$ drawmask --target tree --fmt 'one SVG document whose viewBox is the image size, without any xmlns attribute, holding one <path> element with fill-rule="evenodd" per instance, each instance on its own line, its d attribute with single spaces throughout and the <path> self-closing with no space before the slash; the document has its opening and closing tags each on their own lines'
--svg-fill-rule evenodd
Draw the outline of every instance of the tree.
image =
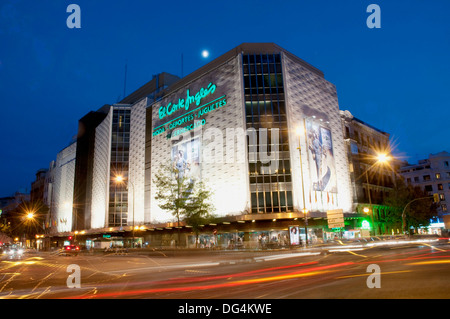
<svg viewBox="0 0 450 319">
<path fill-rule="evenodd" d="M 215 219 L 215 218 L 211 213 L 214 209 L 213 205 L 209 200 L 212 193 L 206 189 L 204 182 L 196 182 L 193 191 L 193 193 L 186 202 L 185 211 L 185 220 L 188 225 L 191 226 L 196 238 L 195 243 L 197 248 L 198 237 L 201 227 L 205 224 Z"/>
<path fill-rule="evenodd" d="M 157 205 L 162 209 L 168 211 L 177 219 L 177 226 L 180 226 L 180 219 L 184 212 L 186 199 L 192 191 L 193 186 L 189 179 L 183 175 L 181 173 L 178 169 L 169 165 L 163 165 L 155 175 L 154 182 L 157 188 L 155 199 L 161 202 Z M 178 231 L 178 244 L 180 241 L 180 234 Z"/>
<path fill-rule="evenodd" d="M 416 228 L 423 226 L 425 227 L 429 225 L 430 221 L 436 214 L 436 205 L 433 203 L 432 196 L 427 193 L 417 186 L 415 187 L 409 184 L 407 185 L 402 179 L 398 179 L 394 188 L 385 199 L 384 204 L 392 208 L 387 217 L 387 221 L 391 227 L 395 226 L 400 229 L 403 221 L 402 215 L 405 211 L 406 219 L 406 224 L 404 225 L 404 229 Z"/>
<path fill-rule="evenodd" d="M 212 217 L 210 213 L 214 207 L 209 202 L 211 192 L 206 189 L 204 183 L 195 181 L 186 176 L 175 167 L 168 165 L 163 165 L 155 175 L 154 182 L 157 188 L 155 199 L 159 201 L 159 207 L 171 213 L 177 220 L 178 227 L 180 223 L 181 218 L 192 227 L 197 236 L 201 225 L 207 221 Z M 180 242 L 180 234 L 178 230 L 178 242 Z"/>
<path fill-rule="evenodd" d="M 154 183 L 155 183 L 157 187 L 156 200 L 160 201 L 159 207 L 172 213 L 173 216 L 177 218 L 178 224 L 180 221 L 180 216 L 183 212 L 185 199 L 191 191 L 191 184 L 186 177 L 180 177 L 178 170 L 169 166 L 163 166 L 155 175 Z"/>
<path fill-rule="evenodd" d="M 11 242 L 12 240 L 10 236 L 7 235 L 10 234 L 10 226 L 6 224 L 0 222 L 0 243 Z"/>
</svg>

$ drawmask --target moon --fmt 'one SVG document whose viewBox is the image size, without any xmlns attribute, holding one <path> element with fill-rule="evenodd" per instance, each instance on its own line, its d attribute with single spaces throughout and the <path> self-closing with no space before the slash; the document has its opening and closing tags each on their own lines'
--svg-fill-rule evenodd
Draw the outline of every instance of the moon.
<svg viewBox="0 0 450 319">
<path fill-rule="evenodd" d="M 203 50 L 202 53 L 202 57 L 205 58 L 209 57 L 209 51 L 205 50 Z"/>
</svg>

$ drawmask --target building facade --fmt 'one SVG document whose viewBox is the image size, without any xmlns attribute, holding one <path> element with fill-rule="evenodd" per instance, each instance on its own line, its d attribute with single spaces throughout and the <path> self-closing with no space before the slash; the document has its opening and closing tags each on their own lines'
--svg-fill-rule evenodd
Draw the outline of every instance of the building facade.
<svg viewBox="0 0 450 319">
<path fill-rule="evenodd" d="M 450 153 L 444 151 L 436 154 L 430 154 L 427 159 L 419 160 L 417 164 L 411 164 L 401 167 L 400 172 L 407 183 L 413 186 L 418 186 L 429 195 L 437 194 L 439 201 L 437 209 L 438 215 L 434 223 L 437 228 L 443 227 L 443 216 L 449 214 L 450 196 Z"/>
<path fill-rule="evenodd" d="M 353 210 L 360 213 L 367 212 L 371 215 L 372 231 L 373 234 L 383 234 L 388 233 L 393 230 L 388 230 L 385 223 L 387 215 L 390 213 L 390 207 L 383 205 L 383 201 L 393 189 L 395 181 L 396 167 L 396 161 L 392 156 L 386 163 L 380 163 L 378 157 L 380 154 L 389 155 L 391 154 L 389 134 L 353 116 L 349 110 L 340 111 L 343 133 L 347 149 L 350 176 L 352 188 L 353 200 Z"/>
<path fill-rule="evenodd" d="M 151 189 L 147 209 L 150 213 L 150 224 L 174 223 L 174 216 L 160 208 L 156 195 L 158 186 L 153 182 L 159 169 L 168 163 L 176 167 L 194 181 L 202 180 L 213 193 L 212 200 L 216 209 L 215 215 L 224 219 L 224 226 L 234 221 L 234 229 L 243 239 L 254 233 L 276 231 L 275 238 L 286 235 L 289 224 L 298 226 L 310 219 L 309 225 L 314 231 L 314 223 L 322 232 L 326 227 L 324 223 L 327 210 L 340 209 L 346 213 L 352 214 L 352 194 L 345 142 L 343 137 L 336 88 L 324 78 L 323 72 L 274 44 L 265 43 L 261 44 L 242 44 L 179 81 L 170 88 L 161 100 L 154 102 L 147 110 L 147 126 L 152 128 L 146 135 L 146 161 L 152 164 L 146 168 L 146 187 Z"/>
<path fill-rule="evenodd" d="M 54 175 L 52 219 L 56 221 L 58 233 L 62 236 L 76 232 L 79 240 L 91 243 L 104 235 L 113 238 L 136 237 L 136 244 L 163 245 L 173 244 L 176 234 L 182 234 L 182 245 L 193 245 L 192 229 L 184 222 L 178 223 L 175 216 L 161 208 L 156 196 L 158 188 L 154 176 L 164 167 L 172 167 L 193 182 L 203 182 L 211 192 L 217 222 L 205 225 L 201 232 L 201 244 L 227 246 L 231 243 L 254 247 L 263 243 L 285 246 L 293 243 L 289 233 L 293 229 L 300 235 L 299 239 L 322 240 L 335 235 L 327 223 L 327 211 L 341 211 L 346 220 L 346 228 L 359 227 L 354 202 L 359 201 L 364 192 L 357 193 L 353 172 L 354 162 L 349 160 L 349 152 L 352 148 L 339 108 L 336 87 L 325 79 L 323 72 L 273 43 L 244 43 L 183 78 L 163 73 L 116 104 L 108 105 L 88 114 L 80 120 L 76 142 L 58 154 Z M 386 143 L 386 134 L 381 133 L 379 142 Z M 358 124 L 353 120 L 352 129 Z"/>
<path fill-rule="evenodd" d="M 341 116 L 343 127 L 343 131 L 348 151 L 353 192 L 353 202 L 357 204 L 362 203 L 367 203 L 380 204 L 387 195 L 394 185 L 394 171 L 390 165 L 376 165 L 378 154 L 391 154 L 389 137 L 389 134 L 378 129 L 355 117 L 348 111 L 341 111 Z"/>
<path fill-rule="evenodd" d="M 57 155 L 53 176 L 51 211 L 50 215 L 51 233 L 64 237 L 75 232 L 80 233 L 104 232 L 108 229 L 122 229 L 136 221 L 143 224 L 144 212 L 145 120 L 145 110 L 148 104 L 158 98 L 160 93 L 179 78 L 167 73 L 163 73 L 154 76 L 152 80 L 117 103 L 112 105 L 107 104 L 95 111 L 91 111 L 79 120 L 78 132 L 74 141 Z M 117 180 L 118 176 L 124 179 L 120 184 Z M 137 211 L 132 219 L 131 211 Z M 134 197 L 135 201 L 127 200 Z"/>
<path fill-rule="evenodd" d="M 39 202 L 43 203 L 44 201 L 44 195 L 46 178 L 48 171 L 48 169 L 46 169 L 42 168 L 37 171 L 35 177 L 36 175 L 35 181 L 31 182 L 30 199 L 33 202 Z"/>
<path fill-rule="evenodd" d="M 74 197 L 75 164 L 77 145 L 75 140 L 57 154 L 55 165 L 53 169 L 53 175 L 52 196 L 50 210 L 50 230 L 52 234 L 59 233 L 63 233 L 72 231 L 73 224 L 72 213 L 73 215 Z"/>
</svg>

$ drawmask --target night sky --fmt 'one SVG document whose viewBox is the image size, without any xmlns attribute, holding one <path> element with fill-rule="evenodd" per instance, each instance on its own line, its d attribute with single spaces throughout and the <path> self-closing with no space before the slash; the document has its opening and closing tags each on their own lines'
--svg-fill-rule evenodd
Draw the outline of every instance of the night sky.
<svg viewBox="0 0 450 319">
<path fill-rule="evenodd" d="M 184 58 L 184 76 L 243 42 L 273 42 L 323 71 L 326 79 L 336 85 L 341 110 L 347 110 L 360 119 L 390 134 L 395 154 L 412 163 L 444 150 L 450 152 L 450 21 L 450 0 L 324 1 L 317 0 L 277 1 L 223 1 L 63 0 L 0 0 L 0 102 L 2 117 L 0 128 L 1 147 L 0 166 L 0 196 L 9 196 L 19 189 L 29 191 L 37 169 L 47 168 L 58 152 L 66 146 L 77 132 L 78 120 L 90 111 L 123 99 L 125 64 L 127 68 L 126 95 L 152 79 L 153 74 L 164 72 L 181 75 L 181 54 Z M 371 29 L 366 26 L 367 6 L 373 2 L 381 7 L 381 29 Z M 66 12 L 67 6 L 73 3 L 81 7 L 81 29 L 69 29 L 65 23 L 70 14 Z M 202 50 L 210 50 L 210 57 L 202 58 Z"/>
</svg>

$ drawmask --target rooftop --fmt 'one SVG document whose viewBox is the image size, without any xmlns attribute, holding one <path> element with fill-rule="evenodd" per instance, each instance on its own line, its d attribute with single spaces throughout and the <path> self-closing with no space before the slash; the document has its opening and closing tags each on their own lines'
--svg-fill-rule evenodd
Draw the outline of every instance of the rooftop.
<svg viewBox="0 0 450 319">
<path fill-rule="evenodd" d="M 167 92 L 167 95 L 185 86 L 189 83 L 204 75 L 206 73 L 218 67 L 240 54 L 274 54 L 282 52 L 312 72 L 324 78 L 324 73 L 315 67 L 277 45 L 273 43 L 242 43 L 242 44 L 225 53 L 181 79 L 172 85 Z"/>
</svg>

